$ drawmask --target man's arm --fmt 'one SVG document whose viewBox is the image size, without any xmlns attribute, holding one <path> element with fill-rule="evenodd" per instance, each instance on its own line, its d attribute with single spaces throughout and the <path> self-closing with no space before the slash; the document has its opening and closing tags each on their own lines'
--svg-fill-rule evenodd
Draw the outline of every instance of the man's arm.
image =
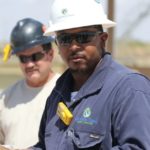
<svg viewBox="0 0 150 150">
<path fill-rule="evenodd" d="M 131 84 L 131 88 L 126 84 L 124 87 L 124 89 L 120 89 L 117 95 L 116 96 L 116 100 L 120 101 L 120 105 L 119 102 L 114 109 L 112 120 L 114 136 L 115 139 L 117 139 L 117 143 L 115 144 L 111 150 L 121 150 L 119 149 L 126 150 L 149 150 L 150 146 L 150 82 L 146 82 L 149 80 L 140 80 L 143 78 L 139 78 L 136 82 L 136 80 L 130 80 Z M 132 81 L 134 85 L 132 87 Z"/>
</svg>

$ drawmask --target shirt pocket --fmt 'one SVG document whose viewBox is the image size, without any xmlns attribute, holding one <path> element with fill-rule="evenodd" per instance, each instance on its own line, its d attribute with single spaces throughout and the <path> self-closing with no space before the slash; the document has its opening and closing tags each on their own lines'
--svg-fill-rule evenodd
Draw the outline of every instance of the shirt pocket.
<svg viewBox="0 0 150 150">
<path fill-rule="evenodd" d="M 92 132 L 86 131 L 81 131 L 77 130 L 75 131 L 74 129 L 70 129 L 67 131 L 67 135 L 72 139 L 73 144 L 75 148 L 76 149 L 81 150 L 79 149 L 83 150 L 81 149 L 85 150 L 83 149 L 90 150 L 99 150 L 101 146 L 101 144 L 105 136 L 104 134 L 95 133 L 93 130 L 93 132 L 91 131 Z"/>
</svg>

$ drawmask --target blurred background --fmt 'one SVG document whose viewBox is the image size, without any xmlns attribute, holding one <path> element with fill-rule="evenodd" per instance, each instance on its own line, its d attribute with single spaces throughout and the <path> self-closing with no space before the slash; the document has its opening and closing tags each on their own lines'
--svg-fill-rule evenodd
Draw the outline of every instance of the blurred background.
<svg viewBox="0 0 150 150">
<path fill-rule="evenodd" d="M 100 0 L 105 9 L 105 12 L 108 14 L 109 18 L 117 22 L 117 26 L 113 29 L 109 30 L 110 39 L 107 44 L 107 49 L 111 52 L 113 56 L 117 61 L 146 75 L 150 77 L 150 27 L 149 29 L 150 21 L 150 0 L 133 0 L 129 1 L 125 0 Z M 6 63 L 2 62 L 3 47 L 8 43 L 9 43 L 9 39 L 10 33 L 12 29 L 15 25 L 17 21 L 23 18 L 27 17 L 31 17 L 37 19 L 47 25 L 48 25 L 50 0 L 0 0 L 0 89 L 4 89 L 22 77 L 22 75 L 15 56 L 11 57 L 11 59 Z M 53 64 L 54 71 L 60 72 L 60 73 L 64 71 L 65 66 L 62 61 L 59 55 L 56 47 L 55 46 L 56 52 Z"/>
</svg>

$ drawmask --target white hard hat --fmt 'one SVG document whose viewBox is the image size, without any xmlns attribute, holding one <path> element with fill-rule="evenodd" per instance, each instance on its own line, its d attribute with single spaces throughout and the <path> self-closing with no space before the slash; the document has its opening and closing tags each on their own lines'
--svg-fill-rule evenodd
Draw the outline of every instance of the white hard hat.
<svg viewBox="0 0 150 150">
<path fill-rule="evenodd" d="M 116 23 L 108 19 L 99 0 L 52 0 L 51 6 L 50 9 L 50 17 L 49 26 L 45 32 L 44 34 L 48 36 L 49 35 L 53 32 L 68 29 L 82 27 L 86 26 L 97 25 L 102 25 L 104 29 L 115 26 Z"/>
</svg>

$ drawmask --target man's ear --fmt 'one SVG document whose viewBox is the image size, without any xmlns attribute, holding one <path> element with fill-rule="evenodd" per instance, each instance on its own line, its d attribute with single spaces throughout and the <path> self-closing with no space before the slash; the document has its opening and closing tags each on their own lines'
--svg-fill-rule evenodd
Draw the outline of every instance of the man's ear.
<svg viewBox="0 0 150 150">
<path fill-rule="evenodd" d="M 101 43 L 101 47 L 102 49 L 105 48 L 106 42 L 108 38 L 108 34 L 106 32 L 102 32 L 104 33 L 101 33 L 100 37 Z"/>
<path fill-rule="evenodd" d="M 50 59 L 52 60 L 54 56 L 54 49 L 52 47 L 51 50 L 49 50 L 48 54 Z"/>
<path fill-rule="evenodd" d="M 103 32 L 101 36 L 101 40 L 105 42 L 108 38 L 108 34 L 105 32 Z"/>
</svg>

